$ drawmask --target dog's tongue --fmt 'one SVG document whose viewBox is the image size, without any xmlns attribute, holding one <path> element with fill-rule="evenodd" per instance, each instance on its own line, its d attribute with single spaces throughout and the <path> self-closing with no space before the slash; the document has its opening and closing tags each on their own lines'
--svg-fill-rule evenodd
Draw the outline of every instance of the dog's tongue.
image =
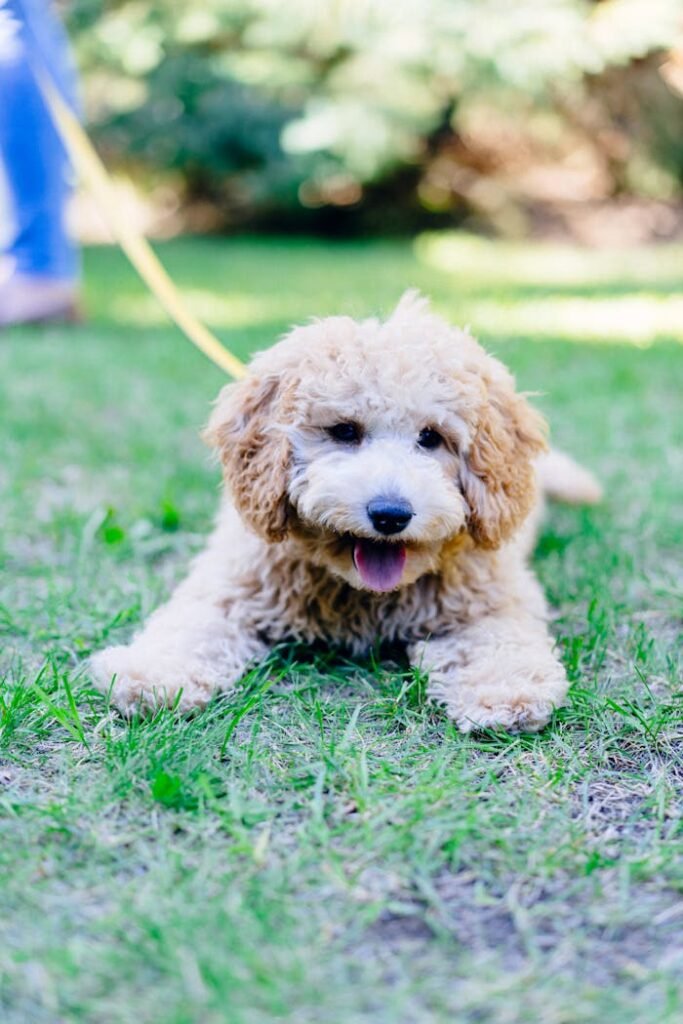
<svg viewBox="0 0 683 1024">
<path fill-rule="evenodd" d="M 406 560 L 406 549 L 401 544 L 377 542 L 363 539 L 356 542 L 354 548 L 354 563 L 363 582 L 366 586 L 376 591 L 389 591 L 395 588 L 400 582 Z"/>
</svg>

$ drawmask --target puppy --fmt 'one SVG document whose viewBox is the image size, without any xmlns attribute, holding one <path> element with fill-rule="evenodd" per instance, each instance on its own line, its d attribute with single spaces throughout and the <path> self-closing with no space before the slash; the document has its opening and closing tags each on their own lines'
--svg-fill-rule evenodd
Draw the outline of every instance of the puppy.
<svg viewBox="0 0 683 1024">
<path fill-rule="evenodd" d="M 543 594 L 526 562 L 539 512 L 538 479 L 558 498 L 595 502 L 600 491 L 590 475 L 564 456 L 546 456 L 543 419 L 515 389 L 512 376 L 467 333 L 449 326 L 414 292 L 405 295 L 387 322 L 334 317 L 296 328 L 270 350 L 255 357 L 245 380 L 222 389 L 205 435 L 221 456 L 226 486 L 216 529 L 185 580 L 128 645 L 111 647 L 91 658 L 94 681 L 127 713 L 162 701 L 186 710 L 204 705 L 215 692 L 232 689 L 247 669 L 281 641 L 323 642 L 359 655 L 379 639 L 405 644 L 412 664 L 428 672 L 430 694 L 463 731 L 491 727 L 534 732 L 544 726 L 567 692 L 567 678 L 549 633 Z"/>
</svg>

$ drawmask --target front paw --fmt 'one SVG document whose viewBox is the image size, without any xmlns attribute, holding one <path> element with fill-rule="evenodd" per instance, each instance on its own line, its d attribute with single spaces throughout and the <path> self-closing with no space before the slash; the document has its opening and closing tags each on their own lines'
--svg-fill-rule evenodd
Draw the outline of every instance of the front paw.
<svg viewBox="0 0 683 1024">
<path fill-rule="evenodd" d="M 509 657 L 504 676 L 500 674 L 500 665 L 491 659 L 484 659 L 462 666 L 452 674 L 435 673 L 430 679 L 429 694 L 435 701 L 444 705 L 448 714 L 464 733 L 487 729 L 499 729 L 511 732 L 538 732 L 547 724 L 555 709 L 563 704 L 569 684 L 563 666 L 549 653 L 532 660 L 529 656 L 516 662 Z"/>
<path fill-rule="evenodd" d="M 546 726 L 556 706 L 551 701 L 517 698 L 503 703 L 499 703 L 482 699 L 469 703 L 465 702 L 449 709 L 449 716 L 453 718 L 461 732 L 468 733 L 490 729 L 503 730 L 512 733 L 536 733 Z"/>
<path fill-rule="evenodd" d="M 133 645 L 127 646 L 114 646 L 92 655 L 89 664 L 91 676 L 97 688 L 110 695 L 112 702 L 126 715 L 163 706 L 176 707 L 182 711 L 204 707 L 213 693 L 224 681 L 217 678 L 216 673 L 209 664 L 167 653 L 146 651 Z"/>
</svg>

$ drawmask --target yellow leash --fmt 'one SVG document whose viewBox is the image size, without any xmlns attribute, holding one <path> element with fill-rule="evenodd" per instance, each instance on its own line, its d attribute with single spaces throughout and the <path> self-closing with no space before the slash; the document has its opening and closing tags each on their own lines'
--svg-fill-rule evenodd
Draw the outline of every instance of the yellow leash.
<svg viewBox="0 0 683 1024">
<path fill-rule="evenodd" d="M 107 170 L 73 112 L 46 75 L 38 70 L 37 76 L 43 96 L 75 168 L 97 201 L 101 212 L 111 231 L 132 264 L 171 318 L 192 343 L 220 368 L 237 380 L 246 374 L 246 366 L 221 344 L 217 338 L 190 312 L 177 288 L 145 238 L 118 215 L 116 197 Z"/>
</svg>

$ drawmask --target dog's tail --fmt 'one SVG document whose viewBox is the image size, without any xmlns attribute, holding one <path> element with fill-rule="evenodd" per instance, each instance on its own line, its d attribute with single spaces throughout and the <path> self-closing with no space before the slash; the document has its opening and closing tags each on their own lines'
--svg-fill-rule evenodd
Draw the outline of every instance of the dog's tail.
<svg viewBox="0 0 683 1024">
<path fill-rule="evenodd" d="M 574 505 L 599 503 L 603 496 L 603 490 L 594 475 L 563 452 L 552 449 L 537 459 L 537 470 L 540 486 L 544 494 L 552 500 Z"/>
</svg>

